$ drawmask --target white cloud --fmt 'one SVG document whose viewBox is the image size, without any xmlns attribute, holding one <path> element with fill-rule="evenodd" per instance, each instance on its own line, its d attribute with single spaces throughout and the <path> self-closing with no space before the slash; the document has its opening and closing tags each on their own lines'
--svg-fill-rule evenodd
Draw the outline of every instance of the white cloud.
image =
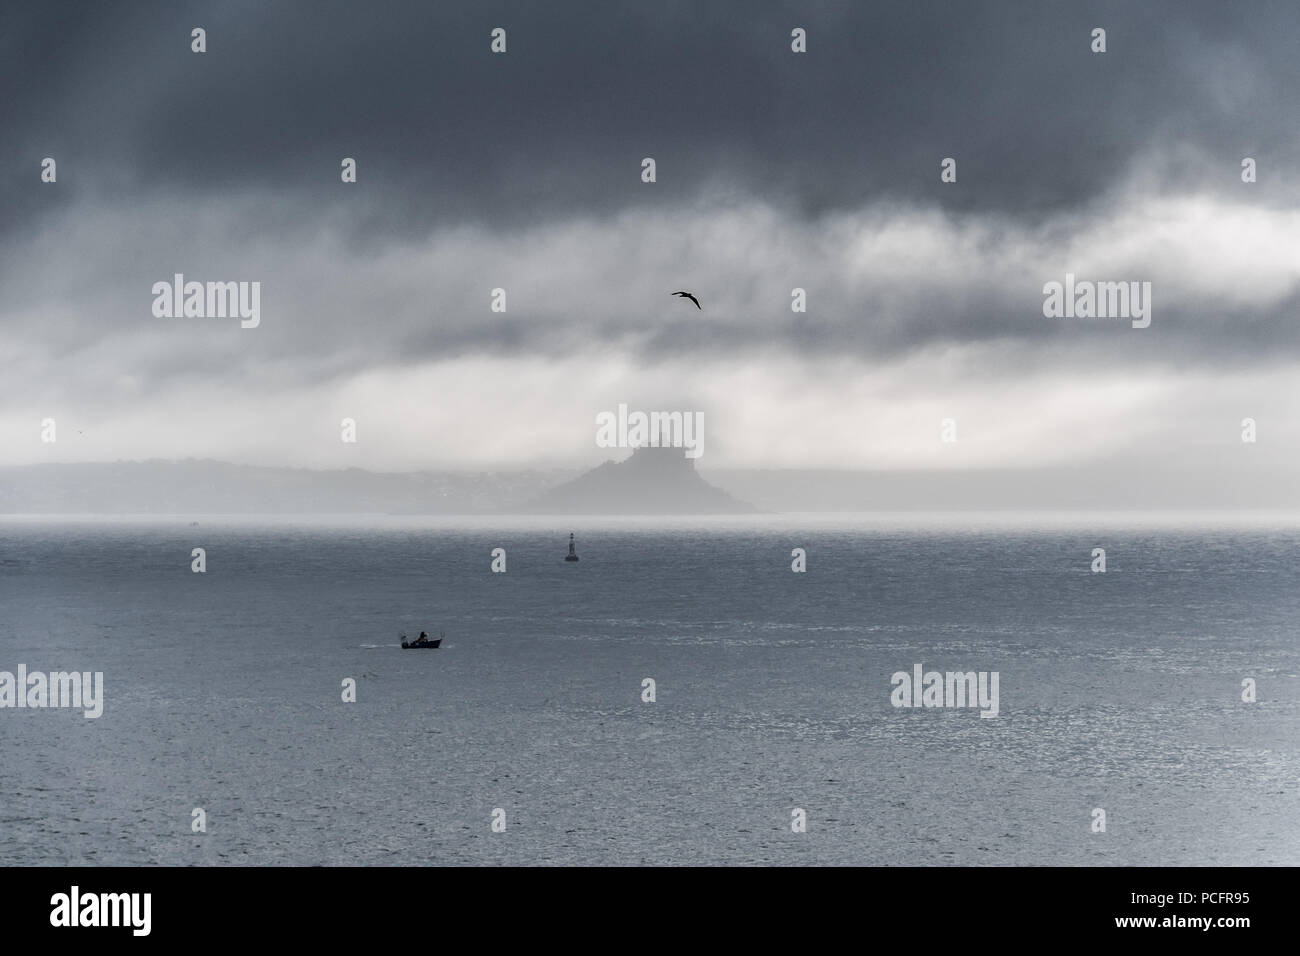
<svg viewBox="0 0 1300 956">
<path fill-rule="evenodd" d="M 1083 217 L 1048 220 L 1036 226 L 884 205 L 813 222 L 789 220 L 764 204 L 632 212 L 608 219 L 578 219 L 504 235 L 477 226 L 449 228 L 419 241 L 356 246 L 327 215 L 303 221 L 259 196 L 210 203 L 79 210 L 6 259 L 0 463 L 197 456 L 256 463 L 381 469 L 592 463 L 607 456 L 594 445 L 594 415 L 624 400 L 635 407 L 697 409 L 706 412 L 706 466 L 1015 467 L 1157 453 L 1161 442 L 1197 447 L 1253 412 L 1278 442 L 1288 430 L 1296 361 L 1285 347 L 1217 362 L 1224 341 L 1218 309 L 1277 310 L 1300 289 L 1300 262 L 1289 252 L 1300 214 L 1203 197 L 1138 199 L 1123 192 Z M 1151 330 L 1045 325 L 1040 288 L 1069 270 L 1088 278 L 1153 280 L 1156 310 Z M 176 271 L 198 279 L 262 280 L 263 326 L 241 331 L 236 320 L 153 319 L 149 286 Z M 57 447 L 39 445 L 38 422 L 51 414 L 68 423 Z M 357 417 L 362 441 L 353 448 L 338 441 L 338 420 Z M 944 416 L 959 420 L 959 443 L 940 445 L 937 425 Z M 809 314 L 789 313 L 789 291 L 795 285 L 808 289 Z M 510 312 L 490 313 L 489 291 L 506 287 Z M 668 295 L 679 287 L 698 292 L 704 312 Z M 1176 330 L 1184 351 L 1160 351 Z M 1260 459 L 1283 461 L 1272 447 Z"/>
</svg>

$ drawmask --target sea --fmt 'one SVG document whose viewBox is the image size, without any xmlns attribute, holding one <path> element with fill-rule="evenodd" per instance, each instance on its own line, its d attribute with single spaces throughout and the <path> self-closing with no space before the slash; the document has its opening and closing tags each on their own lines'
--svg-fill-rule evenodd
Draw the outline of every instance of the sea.
<svg viewBox="0 0 1300 956">
<path fill-rule="evenodd" d="M 73 708 L 0 708 L 0 857 L 6 864 L 173 865 L 1300 865 L 1300 518 L 1286 515 L 1038 514 L 805 515 L 653 519 L 345 516 L 0 517 L 0 670 L 102 672 L 102 715 Z M 915 670 L 999 675 L 997 716 L 966 706 L 898 706 L 899 686 Z M 402 650 L 399 642 L 424 630 L 444 638 L 439 650 Z M 565 562 L 571 532 L 580 561 Z"/>
</svg>

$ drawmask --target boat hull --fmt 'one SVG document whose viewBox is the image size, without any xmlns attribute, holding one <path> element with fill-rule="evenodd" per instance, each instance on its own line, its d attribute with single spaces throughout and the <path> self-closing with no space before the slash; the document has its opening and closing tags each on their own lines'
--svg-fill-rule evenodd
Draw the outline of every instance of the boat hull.
<svg viewBox="0 0 1300 956">
<path fill-rule="evenodd" d="M 422 643 L 414 642 L 409 643 L 404 641 L 401 645 L 402 649 L 436 649 L 440 646 L 442 638 L 436 640 Z"/>
</svg>

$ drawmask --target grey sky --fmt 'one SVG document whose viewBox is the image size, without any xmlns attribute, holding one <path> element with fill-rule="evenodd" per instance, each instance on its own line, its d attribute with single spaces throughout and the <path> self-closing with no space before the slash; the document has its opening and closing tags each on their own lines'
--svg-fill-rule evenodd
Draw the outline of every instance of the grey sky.
<svg viewBox="0 0 1300 956">
<path fill-rule="evenodd" d="M 1238 451 L 1241 417 L 1261 419 L 1260 467 L 1293 466 L 1298 291 L 1296 158 L 1300 156 L 1300 11 L 1292 3 L 655 3 L 393 3 L 43 4 L 0 13 L 3 151 L 0 233 L 0 463 L 204 455 L 254 463 L 387 468 L 582 463 L 608 457 L 592 443 L 594 414 L 620 402 L 706 411 L 714 465 L 994 468 Z M 1154 283 L 1153 325 L 1043 318 L 1041 286 L 1065 276 Z M 150 287 L 178 271 L 190 279 L 261 281 L 262 324 L 152 317 Z M 938 419 L 950 415 L 962 426 L 957 447 L 938 447 Z M 358 418 L 359 445 L 339 448 L 338 419 Z M 40 418 L 60 420 L 58 446 L 39 443 Z M 358 159 L 358 183 L 339 183 L 341 157 Z M 1259 183 L 1240 182 L 1241 157 L 1259 160 Z M 957 158 L 958 183 L 939 183 L 939 161 Z M 790 312 L 792 287 L 808 289 L 809 313 Z M 508 30 L 508 53 L 489 53 L 489 31 Z M 808 30 L 808 54 L 790 53 L 792 27 Z M 680 287 L 698 293 L 704 313 L 667 295 Z M 191 27 L 207 29 L 208 53 L 190 53 Z M 658 183 L 640 183 L 641 157 L 657 159 Z M 39 182 L 43 156 L 58 160 L 58 183 Z M 1089 31 L 1107 29 L 1108 53 L 1090 53 Z M 508 312 L 489 312 L 489 291 L 507 289 Z"/>
</svg>

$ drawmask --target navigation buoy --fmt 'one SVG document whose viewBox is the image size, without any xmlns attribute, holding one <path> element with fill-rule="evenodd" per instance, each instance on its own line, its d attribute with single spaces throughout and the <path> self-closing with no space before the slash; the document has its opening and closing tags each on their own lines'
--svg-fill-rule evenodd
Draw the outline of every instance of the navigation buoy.
<svg viewBox="0 0 1300 956">
<path fill-rule="evenodd" d="M 569 552 L 565 559 L 566 562 L 576 562 L 580 560 L 576 552 L 574 537 L 574 533 L 570 533 Z"/>
</svg>

